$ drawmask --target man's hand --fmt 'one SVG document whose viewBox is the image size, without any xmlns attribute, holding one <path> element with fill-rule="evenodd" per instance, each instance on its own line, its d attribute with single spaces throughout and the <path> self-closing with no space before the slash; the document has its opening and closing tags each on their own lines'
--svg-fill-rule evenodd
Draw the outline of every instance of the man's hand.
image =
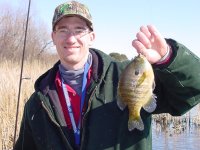
<svg viewBox="0 0 200 150">
<path fill-rule="evenodd" d="M 137 53 L 140 53 L 144 55 L 148 60 L 151 64 L 157 63 L 167 52 L 168 46 L 165 40 L 155 27 L 151 25 L 146 25 L 148 26 L 142 26 L 141 25 L 140 30 L 136 35 L 136 39 L 132 41 L 132 45 L 137 51 Z"/>
</svg>

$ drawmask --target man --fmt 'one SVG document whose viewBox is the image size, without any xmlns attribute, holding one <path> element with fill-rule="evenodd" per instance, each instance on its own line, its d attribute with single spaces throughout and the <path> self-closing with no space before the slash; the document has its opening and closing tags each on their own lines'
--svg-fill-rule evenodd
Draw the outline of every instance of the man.
<svg viewBox="0 0 200 150">
<path fill-rule="evenodd" d="M 129 132 L 127 126 L 128 120 L 128 109 L 121 111 L 117 106 L 116 100 L 118 99 L 117 92 L 117 88 L 120 75 L 123 70 L 130 61 L 120 62 L 114 61 L 111 57 L 96 49 L 90 48 L 95 38 L 95 34 L 91 17 L 88 8 L 84 5 L 75 1 L 70 1 L 58 6 L 55 10 L 52 27 L 52 38 L 57 50 L 60 60 L 49 70 L 38 79 L 35 84 L 35 91 L 26 104 L 22 121 L 19 137 L 15 146 L 16 150 L 93 150 L 139 150 L 148 150 L 152 149 L 151 114 L 142 109 L 141 114 L 144 124 L 144 131 L 135 130 Z M 200 82 L 199 73 L 200 75 L 199 59 L 191 52 L 187 48 L 173 40 L 163 38 L 154 26 L 142 26 L 136 36 L 137 38 L 131 43 L 137 52 L 145 55 L 154 68 L 156 86 L 154 92 L 157 97 L 157 108 L 153 113 L 169 113 L 172 115 L 182 115 L 194 106 L 200 101 Z"/>
</svg>

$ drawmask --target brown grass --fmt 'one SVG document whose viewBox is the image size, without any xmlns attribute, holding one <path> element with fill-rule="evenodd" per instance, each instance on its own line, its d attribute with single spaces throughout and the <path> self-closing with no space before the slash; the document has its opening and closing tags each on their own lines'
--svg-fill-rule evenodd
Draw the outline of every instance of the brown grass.
<svg viewBox="0 0 200 150">
<path fill-rule="evenodd" d="M 0 137 L 1 141 L 0 142 L 0 149 L 5 150 L 7 150 L 12 149 L 14 133 L 15 126 L 16 110 L 18 95 L 21 66 L 22 65 L 18 62 L 14 62 L 10 60 L 1 60 L 0 65 Z M 36 60 L 35 61 L 31 63 L 26 61 L 24 62 L 23 77 L 24 78 L 30 78 L 28 79 L 24 79 L 22 80 L 21 89 L 19 109 L 18 127 L 17 132 L 18 133 L 22 116 L 23 110 L 24 105 L 26 101 L 30 96 L 34 89 L 34 84 L 35 80 L 51 66 L 54 62 L 50 63 L 46 62 L 46 63 Z"/>
</svg>

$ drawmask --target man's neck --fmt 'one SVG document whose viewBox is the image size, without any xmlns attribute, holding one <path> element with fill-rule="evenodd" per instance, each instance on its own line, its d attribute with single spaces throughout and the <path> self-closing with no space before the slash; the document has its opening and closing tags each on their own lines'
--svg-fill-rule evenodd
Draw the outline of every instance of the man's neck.
<svg viewBox="0 0 200 150">
<path fill-rule="evenodd" d="M 88 56 L 87 54 L 85 57 L 86 58 L 81 59 L 83 60 L 78 63 L 70 63 L 72 64 L 68 63 L 67 63 L 63 61 L 61 61 L 61 63 L 66 70 L 79 70 L 83 68 L 84 68 L 85 63 L 87 62 Z"/>
<path fill-rule="evenodd" d="M 66 70 L 78 70 L 83 68 L 85 63 L 86 63 L 87 59 L 84 63 L 84 61 L 78 64 L 67 64 L 63 62 L 61 62 L 61 63 Z"/>
</svg>

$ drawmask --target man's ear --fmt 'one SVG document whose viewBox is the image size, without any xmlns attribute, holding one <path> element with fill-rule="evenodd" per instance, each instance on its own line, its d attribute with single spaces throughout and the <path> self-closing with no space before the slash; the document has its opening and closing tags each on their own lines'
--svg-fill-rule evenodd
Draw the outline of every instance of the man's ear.
<svg viewBox="0 0 200 150">
<path fill-rule="evenodd" d="M 54 31 L 52 31 L 51 36 L 54 46 L 55 44 L 55 35 Z"/>
<path fill-rule="evenodd" d="M 89 33 L 90 35 L 90 41 L 89 45 L 91 46 L 94 42 L 95 38 L 95 33 L 93 31 Z"/>
</svg>

